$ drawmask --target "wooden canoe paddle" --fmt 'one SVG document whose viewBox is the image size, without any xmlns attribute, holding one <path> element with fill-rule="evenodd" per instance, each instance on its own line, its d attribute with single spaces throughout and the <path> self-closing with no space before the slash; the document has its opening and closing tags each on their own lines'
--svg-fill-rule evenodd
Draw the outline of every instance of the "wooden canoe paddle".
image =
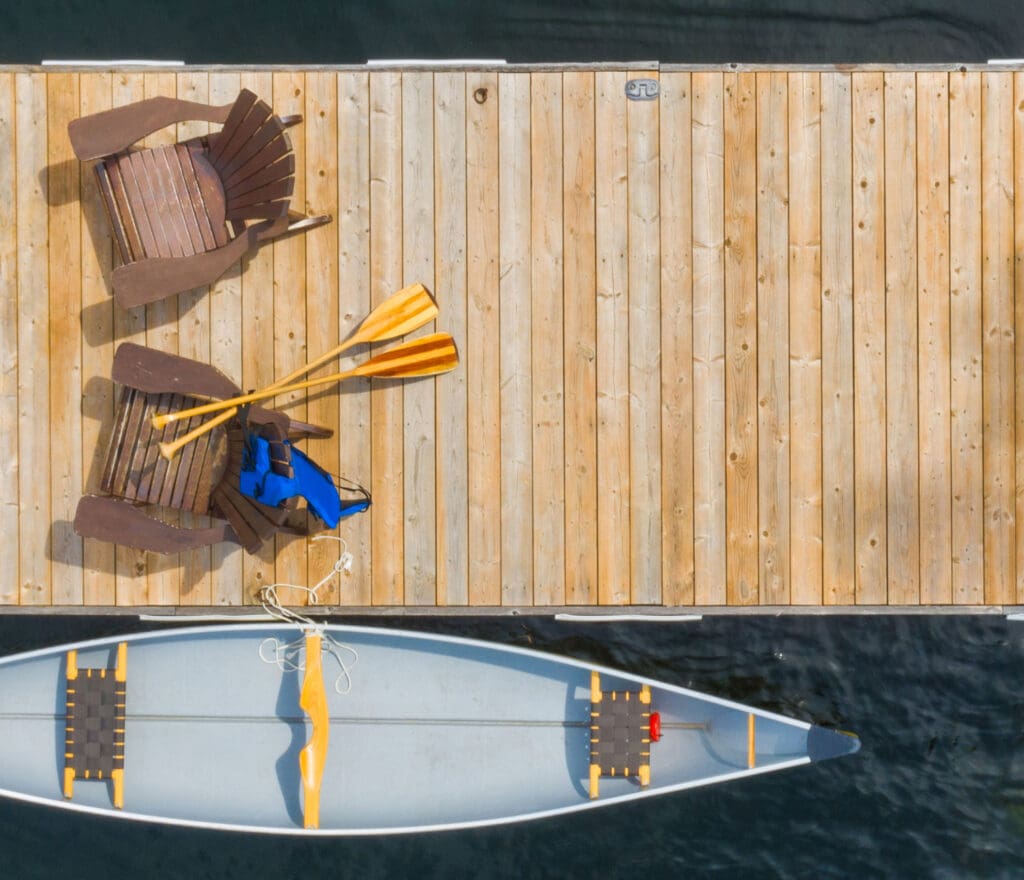
<svg viewBox="0 0 1024 880">
<path fill-rule="evenodd" d="M 439 310 L 433 295 L 421 283 L 414 283 L 391 295 L 368 314 L 350 337 L 331 350 L 263 389 L 268 390 L 286 386 L 302 376 L 326 364 L 357 345 L 389 340 L 414 331 L 437 317 Z M 161 455 L 169 460 L 183 447 L 237 414 L 237 407 L 232 407 L 174 441 L 160 444 Z"/>
<path fill-rule="evenodd" d="M 215 401 L 188 409 L 152 416 L 152 427 L 158 431 L 169 424 L 193 417 L 223 410 L 320 385 L 339 382 L 345 379 L 358 377 L 379 378 L 411 378 L 442 374 L 455 368 L 458 363 L 458 352 L 453 338 L 448 333 L 436 333 L 394 347 L 371 358 L 355 368 L 315 379 L 269 388 L 226 400 Z M 195 438 L 187 434 L 171 443 L 161 444 L 161 454 L 168 458 L 172 457 L 177 448 Z"/>
</svg>

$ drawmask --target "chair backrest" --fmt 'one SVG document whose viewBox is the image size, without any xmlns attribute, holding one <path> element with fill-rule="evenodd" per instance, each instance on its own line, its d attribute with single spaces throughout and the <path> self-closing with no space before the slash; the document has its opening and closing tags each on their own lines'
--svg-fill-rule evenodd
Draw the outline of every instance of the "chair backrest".
<svg viewBox="0 0 1024 880">
<path fill-rule="evenodd" d="M 285 125 L 269 106 L 250 91 L 242 90 L 220 132 L 209 137 L 210 146 L 207 159 L 221 178 L 226 203 L 225 218 L 228 222 L 279 218 L 287 216 L 290 198 L 294 190 L 295 161 Z"/>
</svg>

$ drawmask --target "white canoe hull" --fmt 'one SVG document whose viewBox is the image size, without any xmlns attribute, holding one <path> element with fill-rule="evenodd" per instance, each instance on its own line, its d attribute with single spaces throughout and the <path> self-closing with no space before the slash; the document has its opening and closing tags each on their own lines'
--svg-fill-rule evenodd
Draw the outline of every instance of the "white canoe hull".
<svg viewBox="0 0 1024 880">
<path fill-rule="evenodd" d="M 326 635 L 356 652 L 348 657 L 350 689 L 338 694 L 332 684 L 349 684 L 329 657 L 323 660 L 330 719 L 330 743 L 322 785 L 319 829 L 305 831 L 298 755 L 311 733 L 298 701 L 302 673 L 265 662 L 270 638 L 286 644 L 302 638 L 293 626 L 232 624 L 97 640 L 0 659 L 0 795 L 127 819 L 258 832 L 335 835 L 396 833 L 472 827 L 561 814 L 782 769 L 858 750 L 856 738 L 710 696 L 580 662 L 516 648 L 442 636 L 343 626 L 327 626 Z M 119 641 L 129 642 L 123 810 L 113 809 L 107 783 L 76 781 L 73 800 L 65 800 L 62 790 L 66 650 L 77 649 L 79 666 L 108 666 Z M 588 797 L 590 670 L 599 670 L 605 691 L 651 685 L 653 710 L 661 714 L 663 735 L 651 750 L 651 785 L 643 790 L 633 780 L 603 778 L 597 801 Z M 750 713 L 756 719 L 756 754 L 753 768 L 748 761 Z"/>
</svg>

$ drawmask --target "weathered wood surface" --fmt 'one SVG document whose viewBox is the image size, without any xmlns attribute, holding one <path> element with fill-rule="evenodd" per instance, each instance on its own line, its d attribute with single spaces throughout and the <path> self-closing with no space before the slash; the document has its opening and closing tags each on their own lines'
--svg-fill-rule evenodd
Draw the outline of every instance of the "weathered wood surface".
<svg viewBox="0 0 1024 880">
<path fill-rule="evenodd" d="M 338 545 L 285 537 L 253 558 L 228 545 L 161 558 L 78 538 L 69 528 L 79 494 L 98 489 L 116 396 L 108 375 L 115 345 L 128 339 L 212 363 L 246 388 L 260 387 L 337 343 L 385 296 L 413 280 L 431 286 L 463 358 L 457 374 L 410 383 L 354 381 L 339 395 L 317 393 L 285 401 L 291 414 L 336 428 L 336 438 L 309 443 L 314 458 L 374 491 L 373 511 L 339 526 L 356 563 L 324 588 L 323 600 L 344 606 L 781 605 L 966 605 L 1024 603 L 1024 384 L 1024 297 L 1019 262 L 1024 226 L 1024 75 L 1008 70 L 925 68 L 628 68 L 603 65 L 499 70 L 238 69 L 92 72 L 4 69 L 0 76 L 0 339 L 0 536 L 0 603 L 8 605 L 243 605 L 268 583 L 314 584 L 332 569 Z M 211 286 L 129 313 L 114 308 L 108 292 L 116 251 L 91 169 L 73 160 L 65 132 L 70 118 L 156 95 L 227 104 L 243 85 L 307 121 L 290 131 L 296 154 L 295 209 L 334 215 L 334 223 L 266 248 Z M 661 97 L 650 104 L 626 101 L 624 84 L 635 75 L 660 79 Z M 146 139 L 151 146 L 204 133 L 210 124 L 193 122 Z"/>
</svg>

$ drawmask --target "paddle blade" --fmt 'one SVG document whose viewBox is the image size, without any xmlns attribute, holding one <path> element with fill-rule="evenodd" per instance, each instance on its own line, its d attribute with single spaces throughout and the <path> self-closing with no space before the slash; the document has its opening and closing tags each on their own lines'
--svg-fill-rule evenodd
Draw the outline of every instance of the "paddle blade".
<svg viewBox="0 0 1024 880">
<path fill-rule="evenodd" d="M 384 341 L 413 332 L 436 318 L 439 312 L 436 301 L 430 292 L 419 282 L 406 287 L 389 297 L 372 310 L 349 341 L 348 345 L 369 342 Z"/>
<path fill-rule="evenodd" d="M 437 333 L 402 344 L 375 356 L 354 370 L 349 375 L 382 378 L 409 378 L 442 374 L 455 368 L 458 364 L 458 352 L 453 338 L 448 333 Z"/>
</svg>

